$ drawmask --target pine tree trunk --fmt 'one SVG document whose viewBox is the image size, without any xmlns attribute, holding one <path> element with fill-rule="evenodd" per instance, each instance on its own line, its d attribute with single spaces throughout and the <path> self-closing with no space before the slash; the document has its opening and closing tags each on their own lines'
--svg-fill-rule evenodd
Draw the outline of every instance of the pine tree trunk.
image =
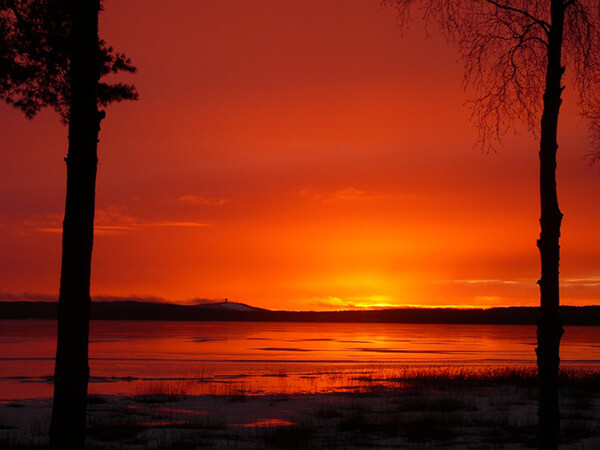
<svg viewBox="0 0 600 450">
<path fill-rule="evenodd" d="M 537 336 L 538 344 L 536 351 L 539 377 L 539 403 L 538 416 L 539 420 L 538 443 L 540 449 L 557 449 L 560 426 L 559 403 L 558 393 L 559 351 L 561 337 L 564 331 L 559 309 L 559 266 L 560 248 L 559 243 L 562 215 L 558 204 L 556 182 L 557 129 L 562 90 L 561 81 L 564 69 L 561 63 L 561 52 L 563 36 L 564 8 L 562 0 L 551 0 L 551 28 L 549 36 L 546 82 L 543 105 L 539 159 L 540 165 L 541 234 L 537 244 L 540 252 L 541 262 L 541 278 L 538 282 L 541 296 L 541 310 L 538 322 Z"/>
<path fill-rule="evenodd" d="M 63 226 L 62 259 L 58 315 L 58 334 L 54 386 L 54 399 L 50 432 L 50 448 L 54 450 L 83 449 L 85 440 L 86 404 L 89 373 L 88 362 L 88 346 L 90 307 L 90 284 L 97 161 L 97 147 L 100 116 L 97 107 L 97 88 L 99 76 L 98 39 L 98 24 L 99 0 L 69 0 L 72 23 L 71 38 L 69 135 L 69 146 L 66 160 L 67 170 L 66 205 Z"/>
</svg>

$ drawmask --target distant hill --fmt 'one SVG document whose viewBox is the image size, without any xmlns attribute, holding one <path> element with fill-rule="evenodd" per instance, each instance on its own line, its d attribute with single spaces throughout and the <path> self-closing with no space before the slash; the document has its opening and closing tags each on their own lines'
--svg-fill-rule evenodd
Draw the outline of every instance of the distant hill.
<svg viewBox="0 0 600 450">
<path fill-rule="evenodd" d="M 511 307 L 486 309 L 420 308 L 406 308 L 360 311 L 314 312 L 274 311 L 257 308 L 241 303 L 231 302 L 209 303 L 193 305 L 183 305 L 164 303 L 126 301 L 97 301 L 92 303 L 92 320 L 160 320 L 183 321 L 257 321 L 300 322 L 376 322 L 399 323 L 477 324 L 535 324 L 539 313 L 538 307 Z M 0 302 L 0 319 L 56 319 L 57 302 Z M 565 325 L 600 325 L 600 306 L 587 306 L 583 307 L 563 306 L 561 310 Z"/>
<path fill-rule="evenodd" d="M 268 311 L 268 310 L 261 308 L 254 307 L 243 303 L 224 301 L 223 302 L 213 303 L 204 303 L 195 305 L 202 308 L 208 308 L 213 310 L 230 311 L 241 311 L 245 312 L 258 311 Z"/>
</svg>

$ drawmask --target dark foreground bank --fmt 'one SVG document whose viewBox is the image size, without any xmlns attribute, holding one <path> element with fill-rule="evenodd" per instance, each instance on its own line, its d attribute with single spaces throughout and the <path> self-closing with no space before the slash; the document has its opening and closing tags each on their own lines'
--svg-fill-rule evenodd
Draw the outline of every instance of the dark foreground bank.
<svg viewBox="0 0 600 450">
<path fill-rule="evenodd" d="M 470 373 L 466 371 L 438 372 L 432 370 L 410 373 L 406 377 L 388 378 L 383 374 L 357 378 L 351 374 L 336 374 L 354 381 L 355 390 L 322 394 L 302 394 L 290 393 L 267 395 L 248 392 L 233 385 L 227 390 L 220 389 L 211 395 L 192 395 L 190 390 L 197 384 L 208 382 L 203 378 L 181 382 L 149 383 L 146 388 L 128 395 L 92 395 L 88 399 L 87 448 L 97 450 L 187 450 L 207 448 L 245 449 L 290 448 L 316 449 L 393 448 L 427 449 L 432 448 L 536 448 L 537 398 L 535 370 L 508 369 Z M 561 447 L 593 450 L 600 447 L 600 402 L 598 372 L 563 372 L 561 376 Z M 50 399 L 33 399 L 0 404 L 0 448 L 18 450 L 46 449 Z"/>
</svg>

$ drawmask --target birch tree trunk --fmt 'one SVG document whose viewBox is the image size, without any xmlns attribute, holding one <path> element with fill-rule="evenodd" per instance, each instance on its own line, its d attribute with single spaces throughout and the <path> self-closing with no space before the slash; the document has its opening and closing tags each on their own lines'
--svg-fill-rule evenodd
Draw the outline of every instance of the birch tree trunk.
<svg viewBox="0 0 600 450">
<path fill-rule="evenodd" d="M 543 112 L 541 121 L 540 150 L 539 154 L 540 170 L 541 234 L 537 243 L 541 259 L 541 277 L 539 281 L 541 310 L 538 322 L 537 337 L 538 344 L 536 349 L 539 379 L 539 426 L 538 447 L 545 449 L 557 448 L 560 426 L 558 389 L 559 357 L 559 349 L 561 337 L 564 331 L 559 309 L 559 268 L 560 248 L 559 243 L 562 214 L 559 208 L 557 195 L 556 180 L 557 129 L 562 90 L 561 81 L 564 69 L 561 63 L 561 55 L 565 6 L 562 0 L 551 0 L 551 26 L 548 40 L 546 83 L 543 101 Z"/>
</svg>

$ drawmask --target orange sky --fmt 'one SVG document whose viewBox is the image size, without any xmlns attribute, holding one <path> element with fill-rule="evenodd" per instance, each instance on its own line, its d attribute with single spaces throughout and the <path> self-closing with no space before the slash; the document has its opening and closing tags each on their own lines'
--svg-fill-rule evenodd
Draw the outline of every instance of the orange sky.
<svg viewBox="0 0 600 450">
<path fill-rule="evenodd" d="M 93 258 L 92 294 L 98 296 L 153 296 L 180 302 L 196 298 L 227 298 L 273 309 L 337 309 L 375 305 L 441 305 L 484 306 L 537 304 L 538 252 L 537 142 L 531 135 L 509 136 L 496 154 L 485 155 L 472 147 L 476 137 L 461 88 L 462 70 L 455 50 L 433 31 L 429 40 L 418 20 L 403 34 L 397 29 L 394 9 L 379 6 L 379 0 L 265 0 L 149 2 L 145 0 L 107 0 L 101 20 L 102 37 L 132 58 L 140 72 L 131 78 L 140 92 L 140 101 L 111 107 L 102 128 L 97 196 L 97 232 Z M 66 131 L 55 114 L 47 111 L 31 122 L 6 105 L 0 105 L 0 132 L 3 158 L 0 174 L 0 292 L 18 297 L 27 292 L 57 297 L 59 279 L 60 227 L 64 203 Z M 583 157 L 588 150 L 585 123 L 577 116 L 572 92 L 567 87 L 560 125 L 559 193 L 564 219 L 561 268 L 564 304 L 600 304 L 600 168 L 590 167 Z"/>
</svg>

